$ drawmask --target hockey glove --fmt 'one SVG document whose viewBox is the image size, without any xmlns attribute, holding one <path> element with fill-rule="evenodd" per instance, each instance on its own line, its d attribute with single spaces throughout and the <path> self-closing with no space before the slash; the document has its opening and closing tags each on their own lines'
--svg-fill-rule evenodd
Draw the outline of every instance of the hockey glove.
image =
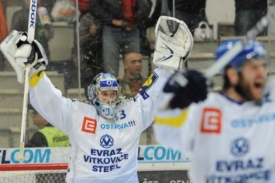
<svg viewBox="0 0 275 183">
<path fill-rule="evenodd" d="M 193 102 L 197 103 L 206 99 L 207 97 L 208 89 L 207 80 L 202 73 L 199 72 L 194 70 L 185 70 L 187 71 L 177 72 L 173 75 L 171 77 L 165 85 L 163 91 L 166 93 L 172 93 L 174 94 L 168 105 L 168 107 L 172 109 L 176 108 L 180 108 L 182 109 L 187 107 Z"/>
<path fill-rule="evenodd" d="M 17 79 L 19 83 L 23 84 L 24 82 L 24 72 L 27 64 L 31 64 L 31 69 L 30 71 L 29 78 L 40 71 L 46 69 L 46 65 L 48 64 L 48 60 L 44 50 L 40 43 L 35 40 L 30 44 L 27 40 L 27 33 L 19 32 L 15 30 L 13 30 L 2 43 L 1 42 L 0 48 L 2 52 L 5 56 L 15 71 L 17 75 Z"/>
<path fill-rule="evenodd" d="M 193 46 L 193 38 L 187 26 L 184 22 L 172 17 L 165 16 L 161 16 L 158 20 L 155 30 L 156 41 L 153 62 L 155 65 L 160 66 L 172 68 L 178 70 L 182 70 L 183 66 L 183 62 L 185 62 L 192 50 Z"/>
</svg>

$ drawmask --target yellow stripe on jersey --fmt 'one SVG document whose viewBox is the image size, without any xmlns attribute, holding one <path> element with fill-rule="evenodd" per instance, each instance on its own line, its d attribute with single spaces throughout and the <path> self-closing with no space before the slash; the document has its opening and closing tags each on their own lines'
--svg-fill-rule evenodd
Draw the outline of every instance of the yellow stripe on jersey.
<svg viewBox="0 0 275 183">
<path fill-rule="evenodd" d="M 151 73 L 147 80 L 146 80 L 142 86 L 147 86 L 145 87 L 151 86 L 151 85 L 153 82 L 153 78 L 154 74 L 152 73 Z"/>
<path fill-rule="evenodd" d="M 164 117 L 157 117 L 156 115 L 154 119 L 156 124 L 163 125 L 167 125 L 175 127 L 180 127 L 183 123 L 184 125 L 185 120 L 186 120 L 188 113 L 189 110 L 187 109 L 183 110 L 178 116 Z"/>
<path fill-rule="evenodd" d="M 29 79 L 29 83 L 32 88 L 34 88 L 43 76 L 44 76 L 45 72 L 43 71 L 41 71 L 35 74 Z"/>
</svg>

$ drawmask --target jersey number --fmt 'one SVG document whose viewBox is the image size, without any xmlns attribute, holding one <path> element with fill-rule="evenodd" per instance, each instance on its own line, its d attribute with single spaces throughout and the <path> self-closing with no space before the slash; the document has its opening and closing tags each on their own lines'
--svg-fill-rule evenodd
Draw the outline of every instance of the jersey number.
<svg viewBox="0 0 275 183">
<path fill-rule="evenodd" d="M 118 111 L 116 115 L 116 120 L 121 120 L 125 118 L 126 118 L 126 114 L 124 110 L 120 110 L 122 111 Z"/>
</svg>

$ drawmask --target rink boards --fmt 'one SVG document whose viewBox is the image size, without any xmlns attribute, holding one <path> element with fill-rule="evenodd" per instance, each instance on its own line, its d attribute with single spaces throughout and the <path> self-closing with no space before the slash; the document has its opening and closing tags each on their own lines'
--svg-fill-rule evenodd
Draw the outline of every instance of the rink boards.
<svg viewBox="0 0 275 183">
<path fill-rule="evenodd" d="M 140 182 L 155 183 L 163 183 L 167 182 L 172 183 L 190 183 L 187 176 L 187 171 L 189 166 L 190 160 L 187 155 L 175 150 L 159 145 L 140 145 L 138 148 L 138 154 L 137 158 L 138 162 L 138 174 Z M 24 151 L 25 160 L 23 162 L 19 162 L 17 159 L 19 152 L 19 148 L 0 148 L 0 166 L 10 165 L 14 166 L 19 165 L 27 165 L 25 166 L 36 164 L 61 164 L 68 163 L 69 159 L 69 152 L 70 148 L 26 148 Z"/>
</svg>

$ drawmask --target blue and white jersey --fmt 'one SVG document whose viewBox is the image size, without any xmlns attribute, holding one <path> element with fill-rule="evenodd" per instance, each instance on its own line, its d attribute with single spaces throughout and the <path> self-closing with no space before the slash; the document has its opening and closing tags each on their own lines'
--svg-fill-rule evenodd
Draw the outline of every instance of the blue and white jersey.
<svg viewBox="0 0 275 183">
<path fill-rule="evenodd" d="M 160 91 L 167 79 L 171 74 L 161 68 L 157 68 L 144 84 L 136 98 L 123 103 L 118 106 L 115 119 L 109 120 L 98 115 L 95 107 L 91 103 L 87 103 L 62 97 L 62 93 L 54 87 L 44 72 L 37 74 L 30 79 L 30 97 L 31 103 L 40 114 L 53 125 L 68 134 L 71 145 L 71 154 L 68 171 L 66 179 L 68 183 L 89 183 L 93 182 L 98 183 L 138 183 L 137 170 L 138 144 L 141 133 L 153 122 L 153 111 L 162 97 Z"/>
<path fill-rule="evenodd" d="M 266 85 L 264 98 L 262 104 L 258 104 L 251 102 L 238 103 L 231 100 L 221 93 L 209 93 L 208 97 L 205 101 L 198 104 L 193 104 L 186 109 L 182 110 L 157 111 L 156 113 L 154 129 L 156 137 L 159 143 L 190 154 L 191 164 L 189 171 L 189 175 L 192 181 L 196 183 L 263 183 L 268 181 L 275 172 L 275 87 L 275 83 L 273 82 Z"/>
</svg>

